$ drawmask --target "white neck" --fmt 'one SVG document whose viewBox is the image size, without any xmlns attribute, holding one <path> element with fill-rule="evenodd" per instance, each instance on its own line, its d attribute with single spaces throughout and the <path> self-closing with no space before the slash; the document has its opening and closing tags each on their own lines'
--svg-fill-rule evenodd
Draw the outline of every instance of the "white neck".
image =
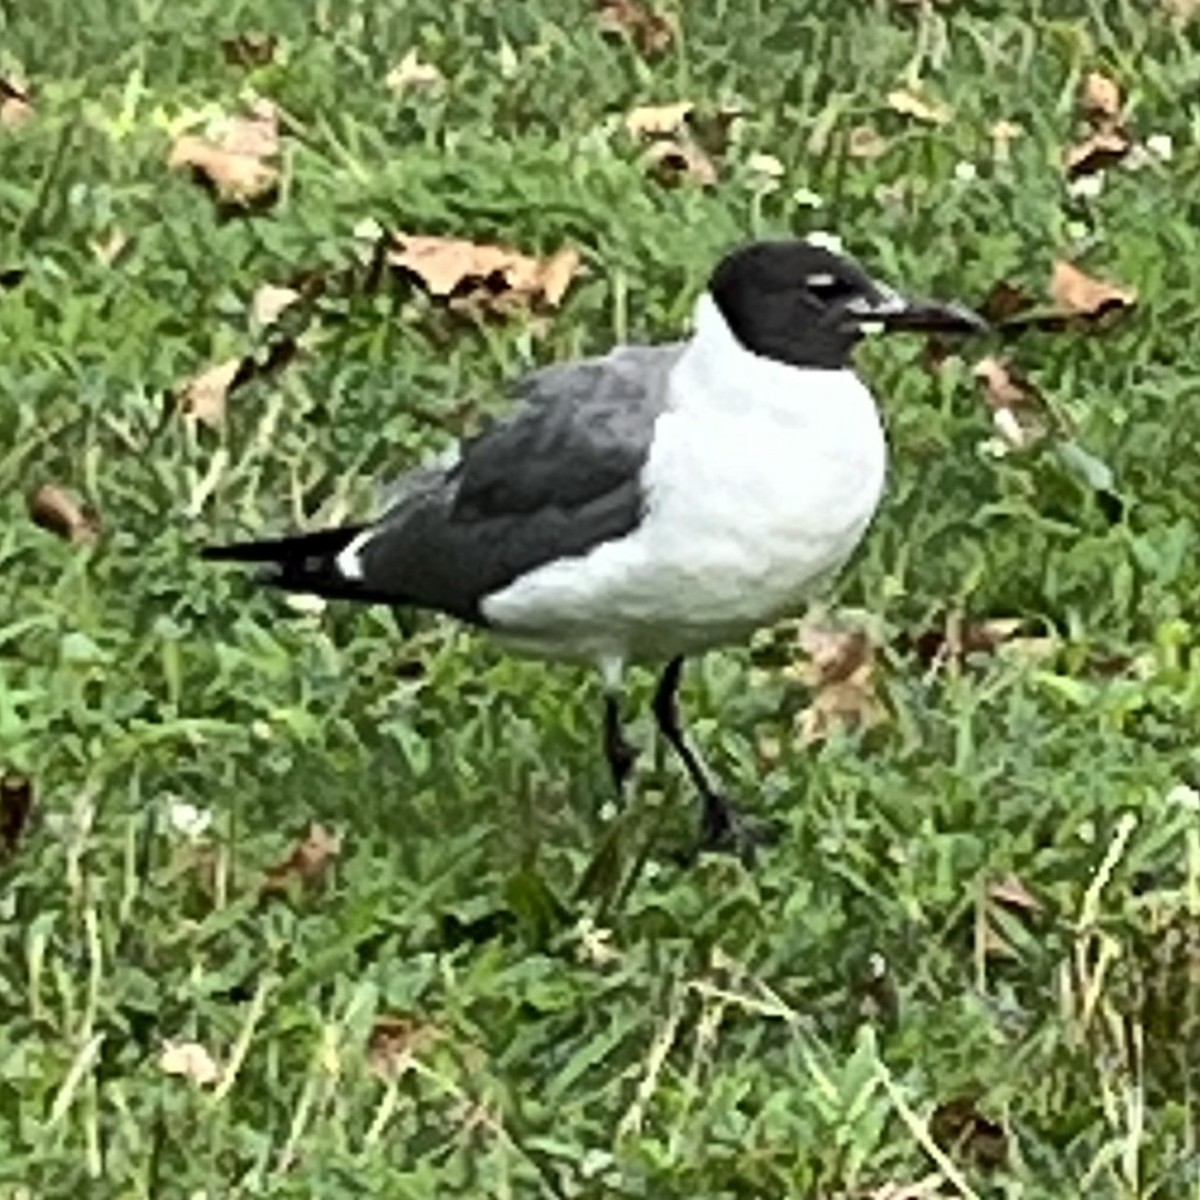
<svg viewBox="0 0 1200 1200">
<path fill-rule="evenodd" d="M 670 406 L 676 409 L 719 411 L 742 415 L 762 414 L 792 425 L 835 427 L 864 420 L 872 424 L 877 420 L 873 400 L 852 370 L 830 370 L 799 367 L 755 354 L 745 348 L 731 331 L 716 303 L 706 291 L 695 304 L 693 335 L 672 374 Z"/>
</svg>

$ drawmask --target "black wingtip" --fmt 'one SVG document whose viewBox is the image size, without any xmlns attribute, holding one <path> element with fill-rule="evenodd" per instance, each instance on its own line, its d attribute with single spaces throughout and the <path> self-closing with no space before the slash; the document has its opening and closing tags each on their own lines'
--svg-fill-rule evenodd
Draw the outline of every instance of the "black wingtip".
<svg viewBox="0 0 1200 1200">
<path fill-rule="evenodd" d="M 290 591 L 304 591 L 332 598 L 366 599 L 368 594 L 358 581 L 346 580 L 338 566 L 336 557 L 365 527 L 358 525 L 313 531 L 280 538 L 200 547 L 199 557 L 205 560 L 258 565 L 263 569 L 254 577 L 257 583 Z"/>
<path fill-rule="evenodd" d="M 254 543 L 244 544 L 208 545 L 199 548 L 199 558 L 208 561 L 264 561 L 264 557 Z"/>
</svg>

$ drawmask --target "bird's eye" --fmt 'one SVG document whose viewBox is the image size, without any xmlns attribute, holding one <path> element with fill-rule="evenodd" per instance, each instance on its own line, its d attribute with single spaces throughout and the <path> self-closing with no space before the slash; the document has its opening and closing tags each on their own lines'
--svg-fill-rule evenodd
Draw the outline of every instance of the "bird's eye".
<svg viewBox="0 0 1200 1200">
<path fill-rule="evenodd" d="M 831 273 L 823 272 L 810 275 L 805 278 L 805 285 L 808 291 L 824 302 L 830 302 L 848 295 L 854 290 L 846 281 Z"/>
</svg>

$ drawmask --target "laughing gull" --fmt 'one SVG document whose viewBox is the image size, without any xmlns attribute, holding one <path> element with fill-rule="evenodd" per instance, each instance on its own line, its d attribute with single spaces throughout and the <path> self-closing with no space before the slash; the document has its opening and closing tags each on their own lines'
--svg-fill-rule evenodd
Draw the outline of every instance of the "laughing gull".
<svg viewBox="0 0 1200 1200">
<path fill-rule="evenodd" d="M 617 346 L 606 355 L 539 369 L 517 385 L 523 404 L 506 419 L 461 444 L 455 461 L 416 469 L 402 477 L 382 515 L 374 521 L 277 539 L 206 548 L 206 558 L 269 564 L 262 581 L 280 588 L 335 598 L 436 610 L 478 626 L 520 653 L 596 664 L 604 683 L 603 745 L 618 792 L 622 792 L 635 757 L 622 729 L 618 692 L 629 663 L 665 663 L 652 707 L 657 723 L 702 797 L 702 844 L 743 849 L 749 831 L 683 735 L 676 700 L 684 656 L 747 637 L 755 629 L 793 612 L 846 562 L 869 526 L 883 491 L 887 450 L 875 401 L 849 365 L 853 348 L 872 329 L 973 333 L 986 328 L 982 319 L 960 305 L 913 300 L 872 279 L 857 262 L 823 244 L 790 240 L 751 242 L 722 258 L 697 302 L 692 337 L 665 345 Z"/>
</svg>

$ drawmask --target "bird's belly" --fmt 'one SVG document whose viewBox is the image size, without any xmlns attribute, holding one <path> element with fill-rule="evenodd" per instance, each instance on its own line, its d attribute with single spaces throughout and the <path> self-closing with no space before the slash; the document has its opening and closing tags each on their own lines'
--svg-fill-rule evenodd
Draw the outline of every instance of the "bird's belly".
<svg viewBox="0 0 1200 1200">
<path fill-rule="evenodd" d="M 852 449 L 842 440 L 825 452 L 811 438 L 781 439 L 775 427 L 758 439 L 742 420 L 727 429 L 728 441 L 714 453 L 720 431 L 707 424 L 703 443 L 681 435 L 663 442 L 667 449 L 646 468 L 647 507 L 641 524 L 627 536 L 603 544 L 582 557 L 541 567 L 486 602 L 485 615 L 515 646 L 545 653 L 582 658 L 658 659 L 742 638 L 753 629 L 794 610 L 840 568 L 864 534 L 878 503 L 884 476 L 884 443 L 875 421 Z"/>
</svg>

